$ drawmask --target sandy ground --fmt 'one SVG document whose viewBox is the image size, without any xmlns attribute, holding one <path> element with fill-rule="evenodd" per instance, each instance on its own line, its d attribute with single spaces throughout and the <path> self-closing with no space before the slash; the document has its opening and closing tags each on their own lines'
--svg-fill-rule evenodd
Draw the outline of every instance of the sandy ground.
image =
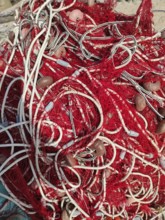
<svg viewBox="0 0 165 220">
<path fill-rule="evenodd" d="M 154 15 L 153 21 L 154 23 L 154 27 L 156 31 L 159 31 L 165 28 L 165 0 L 152 0 L 153 8 L 153 10 L 163 10 L 160 12 L 153 11 Z M 122 2 L 118 2 L 116 9 L 119 12 L 121 12 L 128 15 L 134 15 L 136 12 L 141 2 L 141 0 L 135 0 L 128 2 L 123 0 Z"/>
</svg>

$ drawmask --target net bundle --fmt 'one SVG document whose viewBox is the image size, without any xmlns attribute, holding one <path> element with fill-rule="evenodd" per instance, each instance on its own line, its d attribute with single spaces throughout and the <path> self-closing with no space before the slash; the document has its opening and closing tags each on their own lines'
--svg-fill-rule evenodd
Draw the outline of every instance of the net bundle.
<svg viewBox="0 0 165 220">
<path fill-rule="evenodd" d="M 78 220 L 125 219 L 131 220 L 137 218 L 147 220 L 163 216 L 165 199 L 165 72 L 165 49 L 164 30 L 155 33 L 152 18 L 152 5 L 150 0 L 143 0 L 135 15 L 129 16 L 119 13 L 114 10 L 117 1 L 111 0 L 101 2 L 68 0 L 62 1 L 54 1 L 32 0 L 23 5 L 19 12 L 19 17 L 16 22 L 15 27 L 4 44 L 0 48 L 0 101 L 1 105 L 0 128 L 0 177 L 10 195 L 7 199 L 13 201 L 33 219 L 44 219 L 48 220 L 59 219 L 63 220 L 72 219 Z"/>
</svg>

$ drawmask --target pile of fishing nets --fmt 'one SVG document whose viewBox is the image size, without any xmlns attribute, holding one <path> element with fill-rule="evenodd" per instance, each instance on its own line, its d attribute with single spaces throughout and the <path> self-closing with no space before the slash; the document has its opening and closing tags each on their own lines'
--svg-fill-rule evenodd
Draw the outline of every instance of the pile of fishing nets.
<svg viewBox="0 0 165 220">
<path fill-rule="evenodd" d="M 153 16 L 151 0 L 143 0 L 135 16 L 127 16 L 114 10 L 116 0 L 108 0 L 104 2 L 67 0 L 31 0 L 19 9 L 19 17 L 5 44 L 0 46 L 0 106 L 1 110 L 0 121 L 0 177 L 6 189 L 9 193 L 8 199 L 16 204 L 30 216 L 32 220 L 43 219 L 50 220 L 59 219 L 90 220 L 113 219 L 117 220 L 132 219 L 141 220 L 156 219 L 163 216 L 165 200 L 165 59 L 165 31 L 155 32 L 152 20 Z"/>
</svg>

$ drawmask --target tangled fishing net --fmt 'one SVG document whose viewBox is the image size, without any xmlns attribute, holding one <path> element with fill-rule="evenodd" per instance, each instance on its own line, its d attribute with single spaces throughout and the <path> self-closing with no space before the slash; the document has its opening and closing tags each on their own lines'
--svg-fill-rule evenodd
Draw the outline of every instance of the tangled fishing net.
<svg viewBox="0 0 165 220">
<path fill-rule="evenodd" d="M 0 177 L 10 195 L 6 198 L 15 203 L 34 220 L 41 219 L 51 220 L 56 219 L 94 220 L 109 219 L 161 219 L 165 210 L 165 81 L 165 31 L 154 32 L 152 8 L 151 0 L 143 0 L 135 16 L 128 16 L 115 12 L 114 7 L 116 3 L 114 0 L 107 0 L 103 3 L 91 1 L 86 2 L 73 0 L 58 1 L 29 0 L 19 11 L 19 17 L 16 21 L 15 27 L 4 44 L 0 48 L 0 103 L 1 107 L 0 140 Z M 1 192 L 0 196 L 5 197 Z"/>
</svg>

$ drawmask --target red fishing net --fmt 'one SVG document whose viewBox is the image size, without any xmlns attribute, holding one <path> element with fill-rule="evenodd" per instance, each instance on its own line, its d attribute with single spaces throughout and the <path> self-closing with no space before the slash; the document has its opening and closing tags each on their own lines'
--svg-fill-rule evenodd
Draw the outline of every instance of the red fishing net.
<svg viewBox="0 0 165 220">
<path fill-rule="evenodd" d="M 1 110 L 0 139 L 1 145 L 0 152 L 4 159 L 1 163 L 0 175 L 6 188 L 10 194 L 10 199 L 18 205 L 33 219 L 73 219 L 117 219 L 154 219 L 161 215 L 165 201 L 165 153 L 164 149 L 165 145 L 165 56 L 165 42 L 160 31 L 156 33 L 153 29 L 151 0 L 143 0 L 135 16 L 128 16 L 118 13 L 114 9 L 117 1 L 109 0 L 89 6 L 89 2 L 65 0 L 66 1 L 29 1 L 19 11 L 20 15 L 17 21 L 12 36 L 5 44 L 0 47 L 0 96 Z"/>
</svg>

